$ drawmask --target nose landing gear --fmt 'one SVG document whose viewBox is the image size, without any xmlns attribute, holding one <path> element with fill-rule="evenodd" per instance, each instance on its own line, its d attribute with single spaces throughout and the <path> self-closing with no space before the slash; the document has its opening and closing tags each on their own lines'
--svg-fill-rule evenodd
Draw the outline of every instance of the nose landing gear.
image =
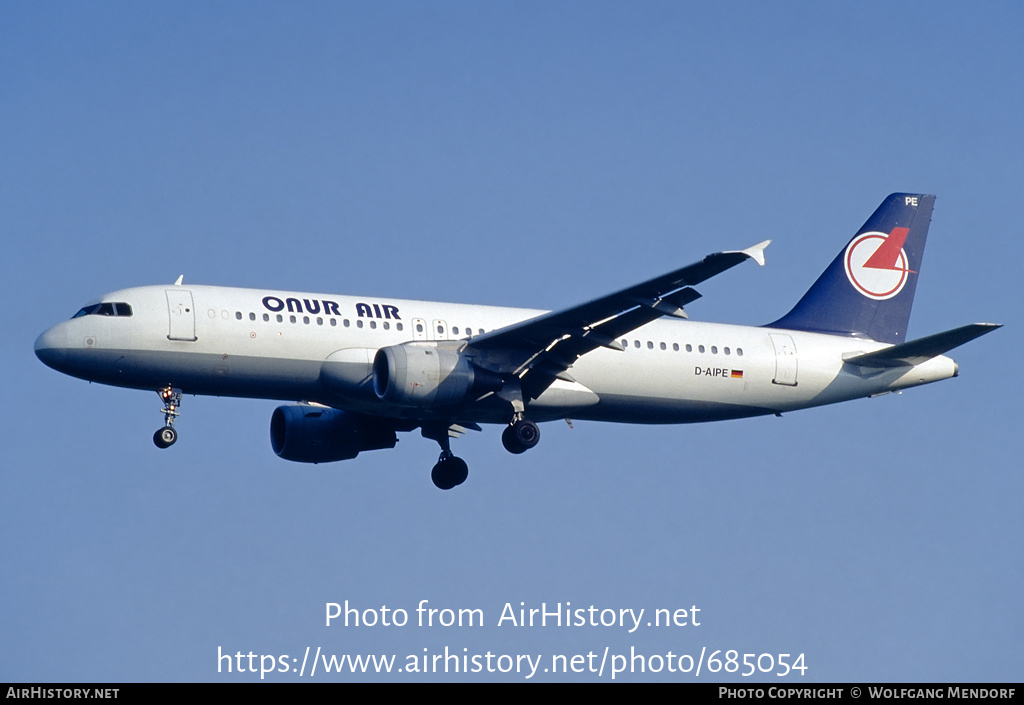
<svg viewBox="0 0 1024 705">
<path fill-rule="evenodd" d="M 182 394 L 181 390 L 169 386 L 157 391 L 163 402 L 163 410 L 165 426 L 154 433 L 153 440 L 155 445 L 160 449 L 168 448 L 176 442 L 178 436 L 177 432 L 173 427 L 174 420 L 179 414 L 179 410 Z"/>
</svg>

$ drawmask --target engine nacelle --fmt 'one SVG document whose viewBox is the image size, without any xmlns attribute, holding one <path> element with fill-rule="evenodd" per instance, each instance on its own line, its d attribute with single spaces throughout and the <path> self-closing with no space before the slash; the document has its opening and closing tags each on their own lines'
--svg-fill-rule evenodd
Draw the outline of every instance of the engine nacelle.
<svg viewBox="0 0 1024 705">
<path fill-rule="evenodd" d="M 430 345 L 405 344 L 381 348 L 375 355 L 373 366 L 373 389 L 379 399 L 394 404 L 411 407 L 440 407 L 458 404 L 487 392 L 500 390 L 504 382 L 498 374 L 477 366 L 459 352 Z"/>
<path fill-rule="evenodd" d="M 270 427 L 272 448 L 279 457 L 293 461 L 314 463 L 354 459 L 361 451 L 392 448 L 397 444 L 397 436 L 394 428 L 380 423 L 372 419 L 336 409 L 305 404 L 278 407 L 273 413 Z"/>
</svg>

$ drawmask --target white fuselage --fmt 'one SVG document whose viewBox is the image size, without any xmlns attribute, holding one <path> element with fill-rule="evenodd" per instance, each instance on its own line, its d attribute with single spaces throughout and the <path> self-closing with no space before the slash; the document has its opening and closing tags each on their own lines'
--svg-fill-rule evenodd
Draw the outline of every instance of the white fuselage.
<svg viewBox="0 0 1024 705">
<path fill-rule="evenodd" d="M 156 390 L 172 385 L 188 393 L 314 402 L 375 416 L 421 418 L 432 413 L 386 404 L 372 390 L 372 359 L 379 348 L 415 341 L 459 349 L 472 337 L 546 313 L 527 309 L 205 286 L 151 286 L 121 290 L 105 296 L 100 301 L 128 303 L 132 315 L 84 315 L 61 323 L 44 333 L 36 343 L 37 353 L 52 367 L 85 379 L 118 386 Z M 879 394 L 956 376 L 956 364 L 942 355 L 912 367 L 866 370 L 843 362 L 844 357 L 889 347 L 875 341 L 805 332 L 662 318 L 639 328 L 617 340 L 626 350 L 602 348 L 587 353 L 535 400 L 526 402 L 526 416 L 537 421 L 566 418 L 637 423 L 689 423 L 776 413 Z M 446 421 L 507 423 L 508 409 L 491 395 L 444 411 Z"/>
</svg>

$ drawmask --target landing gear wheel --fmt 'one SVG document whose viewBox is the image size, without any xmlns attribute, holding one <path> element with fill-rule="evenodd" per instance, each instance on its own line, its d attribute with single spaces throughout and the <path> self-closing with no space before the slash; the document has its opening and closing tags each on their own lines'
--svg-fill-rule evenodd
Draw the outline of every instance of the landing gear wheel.
<svg viewBox="0 0 1024 705">
<path fill-rule="evenodd" d="M 168 425 L 160 429 L 154 434 L 153 439 L 156 446 L 160 448 L 168 448 L 176 442 L 177 438 L 177 433 L 172 426 Z"/>
<path fill-rule="evenodd" d="M 509 453 L 518 454 L 525 452 L 526 448 L 521 445 L 516 441 L 513 429 L 511 425 L 505 428 L 502 434 L 501 440 L 504 447 Z"/>
<path fill-rule="evenodd" d="M 506 428 L 502 434 L 502 444 L 509 453 L 519 454 L 536 446 L 539 441 L 540 435 L 539 428 L 534 422 L 524 419 L 519 419 Z"/>
<path fill-rule="evenodd" d="M 448 490 L 463 483 L 468 477 L 468 465 L 461 459 L 453 455 L 443 456 L 433 468 L 431 474 L 431 478 L 433 482 L 439 489 Z"/>
</svg>

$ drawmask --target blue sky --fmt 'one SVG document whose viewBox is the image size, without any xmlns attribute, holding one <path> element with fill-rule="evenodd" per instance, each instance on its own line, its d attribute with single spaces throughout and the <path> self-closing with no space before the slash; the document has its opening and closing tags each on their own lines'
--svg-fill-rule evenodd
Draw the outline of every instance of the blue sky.
<svg viewBox="0 0 1024 705">
<path fill-rule="evenodd" d="M 806 676 L 728 676 L 738 682 L 1020 680 L 1022 643 L 1021 375 L 1012 362 L 1021 346 L 1019 292 L 1024 93 L 1020 3 L 573 3 L 42 3 L 6 1 L 0 5 L 0 222 L 2 233 L 4 391 L 0 529 L 2 681 L 259 681 L 259 675 L 218 672 L 217 652 L 302 656 L 307 647 L 335 654 L 470 654 L 705 653 L 805 654 Z M 35 336 L 104 292 L 135 285 L 186 282 L 551 308 L 569 306 L 720 251 L 771 239 L 766 267 L 742 266 L 705 285 L 689 312 L 697 319 L 761 325 L 786 312 L 884 197 L 896 190 L 938 194 L 910 335 L 914 338 L 975 321 L 1002 322 L 1006 328 L 957 350 L 960 378 L 896 395 L 768 418 L 695 426 L 544 425 L 542 444 L 522 457 L 504 452 L 495 427 L 456 442 L 472 473 L 465 486 L 442 494 L 428 480 L 437 444 L 407 433 L 395 449 L 318 467 L 282 462 L 268 447 L 271 401 L 186 397 L 176 447 L 161 453 L 150 440 L 161 419 L 157 395 L 92 385 L 47 370 L 31 353 Z M 701 608 L 700 627 L 498 627 L 502 607 L 522 603 L 605 609 Z M 325 603 L 346 601 L 361 608 L 476 608 L 486 616 L 482 628 L 325 627 Z M 515 673 L 361 676 L 373 680 L 524 680 Z M 622 680 L 694 680 L 664 671 L 619 675 Z M 559 680 L 611 680 L 607 672 L 558 675 Z M 274 672 L 266 681 L 310 680 Z"/>
</svg>

